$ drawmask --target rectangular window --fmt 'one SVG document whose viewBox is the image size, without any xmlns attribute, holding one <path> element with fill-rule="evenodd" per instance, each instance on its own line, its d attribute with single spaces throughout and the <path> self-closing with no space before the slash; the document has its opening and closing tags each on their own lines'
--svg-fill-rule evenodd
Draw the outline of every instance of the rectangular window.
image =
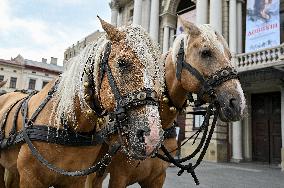
<svg viewBox="0 0 284 188">
<path fill-rule="evenodd" d="M 42 86 L 42 88 L 46 87 L 44 86 L 48 84 L 48 81 L 43 81 Z"/>
<path fill-rule="evenodd" d="M 29 83 L 28 89 L 33 90 L 35 90 L 36 80 L 35 79 L 31 79 L 30 78 Z"/>
<path fill-rule="evenodd" d="M 3 81 L 4 79 L 4 75 L 0 75 L 0 81 Z"/>
<path fill-rule="evenodd" d="M 131 9 L 129 13 L 129 16 L 128 21 L 132 21 L 133 19 L 134 9 Z"/>
<path fill-rule="evenodd" d="M 193 122 L 193 129 L 199 129 L 202 125 L 202 124 L 204 121 L 204 117 L 206 113 L 205 108 L 201 107 L 196 108 L 192 109 L 194 110 L 193 115 L 194 113 Z"/>
<path fill-rule="evenodd" d="M 15 77 L 11 77 L 10 80 L 10 88 L 14 88 L 15 89 L 16 88 L 17 78 Z"/>
<path fill-rule="evenodd" d="M 45 76 L 49 76 L 49 74 L 47 73 L 45 73 Z"/>
<path fill-rule="evenodd" d="M 192 127 L 196 128 L 200 128 L 204 120 L 204 116 L 202 115 L 194 115 L 194 126 Z"/>
<path fill-rule="evenodd" d="M 36 74 L 36 72 L 34 71 L 32 71 L 32 74 Z"/>
</svg>

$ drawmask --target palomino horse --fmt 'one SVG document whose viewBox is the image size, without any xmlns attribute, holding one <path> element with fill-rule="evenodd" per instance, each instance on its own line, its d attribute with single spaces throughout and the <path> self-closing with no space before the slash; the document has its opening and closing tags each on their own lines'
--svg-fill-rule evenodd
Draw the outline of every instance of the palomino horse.
<svg viewBox="0 0 284 188">
<path fill-rule="evenodd" d="M 222 36 L 216 32 L 208 25 L 203 25 L 197 26 L 183 20 L 183 24 L 186 32 L 176 38 L 173 45 L 173 49 L 168 52 L 165 61 L 165 80 L 167 89 L 163 98 L 160 103 L 161 108 L 160 111 L 163 129 L 170 128 L 179 111 L 174 109 L 181 109 L 186 100 L 188 92 L 198 93 L 201 98 L 207 102 L 211 102 L 209 95 L 205 88 L 212 78 L 220 83 L 208 84 L 210 89 L 215 90 L 215 99 L 219 104 L 219 116 L 221 120 L 226 122 L 239 120 L 242 116 L 245 105 L 245 100 L 242 88 L 234 70 L 231 60 L 231 55 L 226 42 Z M 135 161 L 127 162 L 127 156 L 119 152 L 113 159 L 111 163 L 108 167 L 108 172 L 110 172 L 109 188 L 123 188 L 137 182 L 144 188 L 161 188 L 164 183 L 166 175 L 166 170 L 169 164 L 157 158 L 148 158 L 143 161 Z M 173 138 L 165 139 L 163 144 L 170 152 L 178 146 L 174 136 Z M 96 176 L 93 180 L 93 187 L 100 187 L 105 176 Z M 180 46 L 184 46 L 184 60 L 181 59 L 179 54 L 182 50 Z M 93 178 L 89 175 L 86 183 Z M 203 78 L 208 82 L 202 82 Z"/>
<path fill-rule="evenodd" d="M 164 72 L 163 66 L 159 66 L 157 61 L 160 55 L 157 44 L 153 43 L 147 33 L 140 27 L 131 26 L 122 28 L 117 28 L 101 20 L 102 26 L 107 34 L 94 43 L 87 46 L 79 55 L 69 62 L 69 67 L 58 80 L 50 83 L 41 91 L 33 95 L 20 92 L 11 92 L 0 97 L 0 105 L 2 121 L 0 136 L 6 137 L 1 139 L 1 187 L 5 187 L 3 182 L 4 168 L 8 169 L 13 176 L 13 183 L 10 187 L 33 188 L 46 188 L 50 186 L 72 188 L 84 187 L 86 177 L 73 177 L 61 175 L 66 174 L 71 176 L 84 175 L 93 168 L 81 172 L 77 171 L 88 167 L 99 160 L 98 155 L 103 143 L 109 144 L 112 148 L 119 149 L 118 144 L 122 144 L 121 151 L 135 159 L 144 159 L 152 154 L 160 145 L 163 136 L 157 102 L 163 91 L 163 76 L 159 74 Z M 112 153 L 106 154 L 100 164 L 100 168 L 110 161 L 110 156 L 115 153 L 113 149 Z M 107 114 L 115 120 L 114 124 L 104 124 L 103 115 Z"/>
</svg>

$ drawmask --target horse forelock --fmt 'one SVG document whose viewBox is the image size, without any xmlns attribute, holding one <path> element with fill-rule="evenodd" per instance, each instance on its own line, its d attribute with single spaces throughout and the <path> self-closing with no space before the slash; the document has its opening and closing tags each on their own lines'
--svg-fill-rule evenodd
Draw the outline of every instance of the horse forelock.
<svg viewBox="0 0 284 188">
<path fill-rule="evenodd" d="M 228 47 L 227 43 L 223 37 L 220 34 L 216 33 L 214 29 L 208 24 L 203 24 L 201 25 L 197 25 L 198 29 L 199 29 L 200 33 L 198 36 L 192 36 L 189 34 L 183 33 L 177 36 L 175 40 L 174 41 L 172 49 L 172 62 L 175 63 L 176 63 L 177 57 L 178 52 L 179 52 L 181 41 L 185 42 L 184 43 L 184 48 L 187 49 L 187 47 L 189 39 L 193 39 L 190 41 L 192 41 L 199 38 L 201 37 L 203 40 L 204 41 L 200 44 L 214 49 L 215 49 L 220 52 L 223 56 L 224 58 L 225 54 L 225 49 L 228 49 Z"/>
<path fill-rule="evenodd" d="M 225 55 L 225 50 L 224 45 L 219 39 L 218 35 L 216 34 L 214 29 L 208 24 L 203 24 L 198 26 L 199 30 L 200 29 L 201 34 L 200 34 L 203 39 L 205 39 L 206 43 L 203 44 L 205 44 L 213 49 L 215 49 L 221 53 L 223 55 Z"/>
<path fill-rule="evenodd" d="M 182 41 L 184 44 L 184 49 L 187 49 L 187 41 L 189 37 L 187 34 L 183 33 L 179 35 L 178 35 L 174 41 L 172 49 L 172 62 L 175 64 L 177 60 L 177 57 L 180 47 Z"/>
<path fill-rule="evenodd" d="M 118 28 L 122 31 L 126 33 L 126 37 L 125 41 L 127 45 L 131 48 L 144 67 L 143 79 L 144 81 L 144 87 L 149 88 L 154 88 L 160 95 L 164 90 L 164 77 L 165 73 L 163 61 L 160 61 L 161 54 L 160 49 L 157 43 L 152 40 L 147 32 L 140 26 L 135 26 L 131 25 L 127 27 Z"/>
<path fill-rule="evenodd" d="M 74 100 L 78 97 L 80 104 L 81 109 L 88 108 L 88 106 L 84 98 L 84 92 L 82 74 L 83 76 L 84 69 L 90 69 L 92 65 L 86 62 L 94 62 L 93 65 L 94 67 L 92 69 L 94 77 L 94 84 L 96 88 L 98 85 L 98 75 L 99 67 L 101 56 L 105 48 L 105 46 L 108 41 L 104 35 L 96 41 L 98 42 L 93 42 L 88 45 L 76 56 L 70 59 L 66 64 L 68 66 L 61 76 L 57 89 L 55 96 L 56 99 L 54 103 L 52 113 L 55 120 L 55 124 L 59 125 L 60 121 L 60 117 L 63 115 L 68 118 L 72 121 L 76 123 L 75 108 L 76 108 Z M 98 91 L 98 89 L 95 90 Z"/>
</svg>

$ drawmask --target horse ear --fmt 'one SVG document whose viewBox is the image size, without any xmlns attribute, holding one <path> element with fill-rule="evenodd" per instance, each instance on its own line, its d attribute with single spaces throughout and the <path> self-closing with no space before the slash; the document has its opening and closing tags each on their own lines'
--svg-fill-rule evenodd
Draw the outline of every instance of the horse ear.
<svg viewBox="0 0 284 188">
<path fill-rule="evenodd" d="M 187 21 L 180 16 L 177 17 L 180 19 L 180 20 L 184 28 L 184 29 L 186 32 L 187 33 L 191 35 L 196 35 L 200 34 L 200 31 L 198 27 L 193 23 Z"/>
<path fill-rule="evenodd" d="M 102 27 L 106 32 L 108 36 L 111 41 L 119 41 L 124 38 L 125 38 L 125 34 L 117 29 L 116 27 L 108 23 L 102 19 L 98 16 L 97 16 L 101 23 Z"/>
</svg>

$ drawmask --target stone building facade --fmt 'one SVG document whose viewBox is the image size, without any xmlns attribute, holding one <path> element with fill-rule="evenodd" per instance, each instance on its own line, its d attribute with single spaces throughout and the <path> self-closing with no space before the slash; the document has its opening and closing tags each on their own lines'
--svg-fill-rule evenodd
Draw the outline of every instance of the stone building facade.
<svg viewBox="0 0 284 188">
<path fill-rule="evenodd" d="M 283 170 L 284 166 L 284 45 L 282 44 L 274 47 L 248 53 L 244 53 L 245 45 L 246 17 L 246 12 L 247 0 L 112 0 L 110 4 L 111 12 L 111 24 L 118 26 L 125 25 L 133 23 L 141 25 L 150 33 L 151 37 L 159 43 L 163 52 L 166 52 L 172 44 L 177 31 L 178 15 L 194 13 L 195 17 L 192 21 L 198 24 L 211 24 L 216 30 L 222 34 L 227 41 L 233 56 L 232 60 L 240 73 L 240 77 L 247 101 L 246 116 L 240 121 L 228 124 L 219 121 L 208 150 L 206 154 L 205 159 L 213 161 L 231 161 L 235 162 L 246 161 L 253 161 L 271 164 L 281 164 Z M 186 114 L 184 138 L 188 137 L 194 132 L 198 122 L 202 121 L 202 117 Z M 280 0 L 280 7 L 281 43 L 283 42 L 284 34 L 283 28 L 284 18 L 284 1 Z M 195 148 L 189 142 L 181 151 L 182 155 L 187 155 Z M 190 111 L 193 109 L 186 109 Z"/>
<path fill-rule="evenodd" d="M 2 92 L 4 91 L 8 92 L 13 91 L 17 89 L 20 90 L 24 89 L 25 90 L 40 90 L 50 81 L 56 77 L 63 72 L 63 67 L 57 65 L 57 58 L 51 58 L 50 64 L 47 63 L 47 59 L 42 58 L 42 62 L 33 61 L 31 60 L 25 59 L 19 54 L 17 57 L 10 60 L 6 60 L 0 59 L 0 81 L 7 81 L 7 83 L 1 88 Z"/>
<path fill-rule="evenodd" d="M 93 41 L 95 41 L 105 32 L 101 32 L 97 30 L 97 31 L 94 32 L 87 36 L 83 39 L 79 41 L 78 40 L 76 44 L 73 44 L 65 50 L 64 55 L 64 62 L 65 62 L 71 58 L 77 55 L 82 49 L 86 47 L 86 45 Z"/>
</svg>

